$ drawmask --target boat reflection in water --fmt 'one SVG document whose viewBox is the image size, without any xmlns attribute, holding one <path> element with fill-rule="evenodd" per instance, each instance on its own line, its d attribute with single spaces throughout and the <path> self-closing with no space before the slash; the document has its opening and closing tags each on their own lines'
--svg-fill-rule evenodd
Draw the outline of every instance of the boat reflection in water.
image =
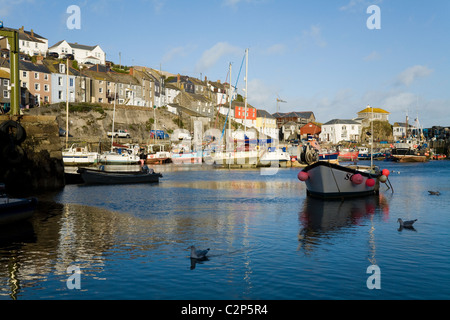
<svg viewBox="0 0 450 320">
<path fill-rule="evenodd" d="M 305 198 L 302 210 L 299 215 L 301 227 L 299 234 L 300 247 L 304 247 L 305 251 L 309 251 L 313 247 L 323 238 L 329 238 L 330 234 L 358 225 L 368 224 L 373 217 L 381 215 L 382 219 L 387 220 L 389 215 L 389 205 L 387 200 L 383 194 L 372 196 L 350 199 L 344 201 L 334 200 L 325 200 L 309 197 Z"/>
</svg>

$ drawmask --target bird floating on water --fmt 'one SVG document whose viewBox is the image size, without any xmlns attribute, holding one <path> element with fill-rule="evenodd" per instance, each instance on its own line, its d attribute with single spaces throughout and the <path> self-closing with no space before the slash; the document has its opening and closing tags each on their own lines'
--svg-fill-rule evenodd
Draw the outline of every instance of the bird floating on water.
<svg viewBox="0 0 450 320">
<path fill-rule="evenodd" d="M 209 248 L 205 250 L 198 250 L 195 248 L 196 247 L 192 245 L 186 249 L 191 249 L 191 253 L 190 258 L 200 260 L 208 258 L 206 256 L 210 249 L 211 248 Z"/>
<path fill-rule="evenodd" d="M 428 191 L 430 195 L 438 195 L 439 197 L 440 193 L 439 191 L 438 191 Z"/>
<path fill-rule="evenodd" d="M 413 228 L 413 224 L 418 220 L 416 219 L 412 220 L 404 221 L 400 218 L 398 218 L 398 222 L 400 223 L 400 228 Z"/>
</svg>

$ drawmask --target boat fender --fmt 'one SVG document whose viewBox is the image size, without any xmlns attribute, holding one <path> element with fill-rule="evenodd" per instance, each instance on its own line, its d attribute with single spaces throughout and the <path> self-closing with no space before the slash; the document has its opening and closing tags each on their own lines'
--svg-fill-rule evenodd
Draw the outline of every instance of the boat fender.
<svg viewBox="0 0 450 320">
<path fill-rule="evenodd" d="M 387 176 L 383 175 L 382 175 L 378 178 L 380 182 L 385 183 L 386 183 L 387 179 Z"/>
<path fill-rule="evenodd" d="M 298 174 L 298 178 L 300 181 L 304 181 L 303 182 L 308 180 L 309 179 L 309 175 L 308 173 L 304 171 L 300 171 Z"/>
<path fill-rule="evenodd" d="M 371 187 L 375 186 L 375 180 L 371 178 L 370 178 L 366 180 L 366 185 L 367 187 Z"/>
<path fill-rule="evenodd" d="M 354 174 L 350 179 L 354 184 L 359 185 L 363 182 L 363 178 L 361 174 Z"/>
<path fill-rule="evenodd" d="M 0 131 L 12 137 L 13 141 L 17 144 L 21 144 L 26 138 L 26 132 L 24 128 L 17 122 L 12 120 L 7 120 L 0 125 Z"/>
</svg>

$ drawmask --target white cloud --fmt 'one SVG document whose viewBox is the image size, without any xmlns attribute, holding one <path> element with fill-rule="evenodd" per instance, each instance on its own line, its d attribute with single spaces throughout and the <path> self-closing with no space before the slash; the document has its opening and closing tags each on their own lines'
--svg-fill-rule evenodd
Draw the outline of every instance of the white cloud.
<svg viewBox="0 0 450 320">
<path fill-rule="evenodd" d="M 13 0 L 15 1 L 7 0 L 0 0 L 0 15 L 1 19 L 3 19 L 9 15 L 13 9 L 14 7 L 18 7 L 20 10 L 20 6 L 26 5 L 30 3 L 34 3 L 34 0 Z"/>
<path fill-rule="evenodd" d="M 219 42 L 209 49 L 204 52 L 199 60 L 196 65 L 196 72 L 206 72 L 215 65 L 218 61 L 220 59 L 224 56 L 229 55 L 243 54 L 244 50 L 230 44 L 226 42 Z"/>
<path fill-rule="evenodd" d="M 381 55 L 378 52 L 374 51 L 367 56 L 362 59 L 365 61 L 376 61 L 381 59 Z"/>
<path fill-rule="evenodd" d="M 162 58 L 161 62 L 164 63 L 166 63 L 180 57 L 185 57 L 193 48 L 193 46 L 191 45 L 187 45 L 185 46 L 181 46 L 170 49 L 168 52 L 166 52 Z"/>
<path fill-rule="evenodd" d="M 253 79 L 248 82 L 248 100 L 250 104 L 257 108 L 265 110 L 269 112 L 276 103 L 276 93 L 274 87 L 270 86 L 265 83 L 260 79 Z"/>
<path fill-rule="evenodd" d="M 303 37 L 303 40 L 307 41 L 311 41 L 316 45 L 320 47 L 324 47 L 328 44 L 322 39 L 321 28 L 317 25 L 312 25 L 308 30 L 304 30 L 302 33 Z"/>
<path fill-rule="evenodd" d="M 284 54 L 287 50 L 287 49 L 286 45 L 282 44 L 275 44 L 267 48 L 264 52 L 269 55 L 279 55 Z"/>
<path fill-rule="evenodd" d="M 426 67 L 427 66 L 415 65 L 417 66 L 410 67 L 405 70 L 398 75 L 396 83 L 398 85 L 402 85 L 409 86 L 417 79 L 426 77 L 433 73 L 433 70 Z"/>
</svg>

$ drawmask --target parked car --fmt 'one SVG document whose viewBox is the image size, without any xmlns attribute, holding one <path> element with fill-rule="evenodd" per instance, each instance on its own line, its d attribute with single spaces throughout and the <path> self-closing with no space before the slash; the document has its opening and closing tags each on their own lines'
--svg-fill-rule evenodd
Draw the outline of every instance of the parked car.
<svg viewBox="0 0 450 320">
<path fill-rule="evenodd" d="M 131 135 L 125 130 L 119 130 L 115 132 L 108 132 L 107 135 L 109 137 L 113 136 L 117 138 L 131 138 Z"/>
</svg>

